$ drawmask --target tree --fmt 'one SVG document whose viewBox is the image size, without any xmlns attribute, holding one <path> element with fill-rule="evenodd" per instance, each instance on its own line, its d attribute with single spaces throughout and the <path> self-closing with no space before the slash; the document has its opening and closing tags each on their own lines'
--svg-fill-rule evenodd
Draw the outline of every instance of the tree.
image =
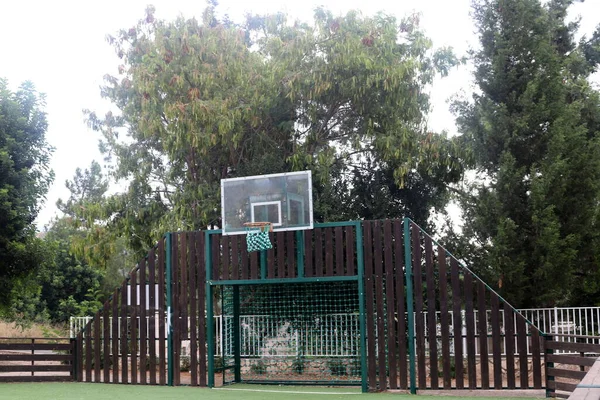
<svg viewBox="0 0 600 400">
<path fill-rule="evenodd" d="M 117 76 L 107 76 L 102 94 L 120 109 L 103 117 L 89 111 L 88 123 L 103 134 L 102 150 L 115 161 L 114 179 L 128 181 L 128 191 L 111 197 L 97 216 L 105 221 L 107 229 L 122 233 L 139 254 L 167 230 L 198 229 L 220 224 L 220 179 L 231 177 L 308 169 L 313 170 L 315 217 L 321 221 L 405 213 L 426 224 L 431 209 L 445 202 L 447 184 L 459 180 L 462 170 L 456 146 L 443 135 L 428 132 L 424 116 L 430 108 L 425 88 L 437 72 L 446 73 L 457 61 L 449 49 L 432 52 L 430 42 L 419 29 L 417 16 L 401 21 L 384 14 L 366 18 L 355 12 L 337 18 L 325 10 L 316 9 L 313 25 L 289 21 L 286 15 L 249 16 L 243 26 L 216 19 L 213 6 L 206 8 L 202 21 L 180 19 L 170 22 L 155 20 L 152 7 L 138 24 L 108 39 L 122 60 Z"/>
<path fill-rule="evenodd" d="M 475 70 L 474 78 L 479 88 L 470 101 L 457 101 L 453 106 L 464 144 L 472 149 L 480 179 L 467 187 L 459 198 L 465 212 L 461 256 L 479 267 L 479 272 L 498 283 L 501 291 L 513 304 L 523 308 L 560 305 L 597 304 L 600 300 L 599 274 L 600 248 L 600 95 L 589 85 L 588 76 L 597 70 L 600 45 L 600 28 L 591 39 L 584 38 L 577 44 L 574 39 L 579 24 L 566 22 L 567 11 L 573 0 L 552 0 L 542 5 L 539 0 L 477 0 L 472 7 L 481 47 L 472 53 Z"/>
<path fill-rule="evenodd" d="M 43 110 L 44 104 L 44 96 L 38 93 L 30 82 L 25 83 L 15 92 L 11 91 L 5 79 L 0 79 L 0 306 L 6 307 L 10 302 L 13 286 L 33 271 L 42 262 L 43 252 L 39 251 L 39 242 L 35 237 L 35 227 L 33 223 L 37 215 L 44 197 L 53 178 L 53 174 L 49 167 L 49 158 L 53 149 L 47 144 L 45 136 L 47 127 L 46 116 Z"/>
</svg>

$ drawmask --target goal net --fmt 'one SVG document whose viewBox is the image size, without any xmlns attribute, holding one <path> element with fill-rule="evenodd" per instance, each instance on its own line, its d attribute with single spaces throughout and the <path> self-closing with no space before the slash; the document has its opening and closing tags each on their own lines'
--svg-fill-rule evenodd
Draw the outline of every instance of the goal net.
<svg viewBox="0 0 600 400">
<path fill-rule="evenodd" d="M 358 282 L 353 281 L 290 283 L 226 286 L 215 287 L 215 296 L 221 308 L 221 315 L 216 319 L 215 351 L 215 374 L 222 374 L 222 382 L 301 383 L 354 385 L 361 383 L 361 350 Z"/>
</svg>

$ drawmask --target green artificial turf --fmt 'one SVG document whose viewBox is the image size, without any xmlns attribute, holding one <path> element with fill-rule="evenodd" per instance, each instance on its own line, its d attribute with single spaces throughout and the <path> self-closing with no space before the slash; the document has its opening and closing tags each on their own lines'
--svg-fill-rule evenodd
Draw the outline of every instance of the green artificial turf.
<svg viewBox="0 0 600 400">
<path fill-rule="evenodd" d="M 125 399 L 138 400 L 190 400 L 194 399 L 205 400 L 255 400 L 294 399 L 319 400 L 350 399 L 362 400 L 385 399 L 391 400 L 424 399 L 430 399 L 434 396 L 421 395 L 417 397 L 409 395 L 386 393 L 377 393 L 361 394 L 358 389 L 313 387 L 240 385 L 234 385 L 219 389 L 209 389 L 193 387 L 176 387 L 102 384 L 82 383 L 6 383 L 0 385 L 0 399 L 29 400 L 98 400 L 102 399 L 115 400 Z M 495 400 L 503 397 L 468 397 L 473 400 Z M 457 400 L 465 397 L 459 397 L 443 396 L 444 400 Z M 513 396 L 512 400 L 519 400 Z"/>
</svg>

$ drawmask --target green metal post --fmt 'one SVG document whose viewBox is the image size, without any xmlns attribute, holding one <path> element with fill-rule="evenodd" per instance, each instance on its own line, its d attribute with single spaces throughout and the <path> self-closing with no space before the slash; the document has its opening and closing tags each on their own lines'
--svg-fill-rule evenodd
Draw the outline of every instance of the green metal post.
<svg viewBox="0 0 600 400">
<path fill-rule="evenodd" d="M 241 382 L 241 352 L 240 329 L 240 301 L 239 286 L 235 285 L 233 288 L 233 336 L 234 358 L 234 379 L 236 383 Z"/>
<path fill-rule="evenodd" d="M 300 277 L 305 277 L 304 262 L 305 245 L 304 236 L 304 231 L 296 231 L 297 253 L 297 263 L 298 267 L 297 276 Z"/>
<path fill-rule="evenodd" d="M 212 278 L 212 264 L 211 241 L 211 236 L 209 232 L 205 232 L 205 252 L 206 284 L 206 311 L 207 341 L 208 387 L 214 387 L 214 336 L 215 332 L 214 327 L 213 292 L 213 287 L 209 282 Z"/>
<path fill-rule="evenodd" d="M 167 382 L 168 386 L 173 386 L 174 378 L 173 362 L 174 360 L 173 335 L 172 318 L 172 235 L 170 232 L 166 234 L 166 277 L 167 325 Z"/>
<path fill-rule="evenodd" d="M 360 339 L 361 374 L 361 385 L 363 394 L 369 391 L 368 384 L 367 359 L 366 342 L 366 326 L 365 303 L 364 274 L 364 264 L 363 243 L 362 226 L 360 222 L 355 223 L 356 235 L 357 268 L 358 276 L 359 304 L 359 317 Z"/>
<path fill-rule="evenodd" d="M 267 251 L 265 250 L 261 250 L 260 253 L 260 269 L 261 279 L 263 279 L 263 280 L 267 278 Z"/>
<path fill-rule="evenodd" d="M 404 218 L 404 240 L 405 262 L 406 288 L 407 304 L 409 351 L 409 362 L 410 392 L 415 395 L 417 391 L 416 384 L 415 355 L 415 342 L 414 321 L 413 298 L 412 264 L 412 258 L 410 234 L 410 221 L 408 218 Z"/>
</svg>

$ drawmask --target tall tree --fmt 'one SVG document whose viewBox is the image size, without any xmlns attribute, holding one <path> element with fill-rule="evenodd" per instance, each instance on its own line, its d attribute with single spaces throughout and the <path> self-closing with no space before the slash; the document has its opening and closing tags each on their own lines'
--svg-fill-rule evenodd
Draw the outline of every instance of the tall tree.
<svg viewBox="0 0 600 400">
<path fill-rule="evenodd" d="M 39 251 L 39 243 L 36 243 L 34 222 L 54 175 L 49 168 L 49 160 L 52 150 L 45 138 L 47 127 L 46 116 L 44 110 L 44 96 L 38 93 L 30 82 L 25 83 L 15 92 L 10 90 L 7 80 L 0 78 L 0 306 L 6 306 L 9 302 L 15 281 L 24 278 L 40 264 L 43 253 Z"/>
<path fill-rule="evenodd" d="M 587 79 L 599 67 L 600 29 L 590 38 L 575 42 L 578 22 L 567 22 L 567 11 L 573 0 L 552 0 L 543 4 L 538 0 L 476 0 L 473 4 L 473 13 L 481 45 L 471 54 L 475 67 L 474 79 L 479 88 L 470 101 L 460 101 L 453 104 L 464 143 L 472 149 L 480 179 L 466 189 L 461 198 L 464 211 L 463 256 L 479 267 L 481 273 L 498 282 L 501 290 L 510 301 L 519 306 L 532 307 L 585 303 L 589 305 L 600 302 L 598 279 L 600 258 L 600 98 Z"/>
<path fill-rule="evenodd" d="M 424 117 L 430 107 L 425 89 L 437 72 L 445 73 L 457 60 L 448 48 L 433 52 L 431 43 L 419 29 L 416 16 L 400 21 L 383 13 L 369 18 L 354 12 L 336 18 L 324 9 L 316 9 L 313 24 L 289 21 L 287 15 L 250 16 L 242 27 L 216 18 L 213 6 L 208 6 L 201 21 L 180 19 L 173 22 L 157 21 L 149 7 L 145 20 L 109 39 L 123 63 L 117 76 L 108 76 L 102 94 L 118 106 L 120 113 L 101 117 L 89 112 L 89 124 L 103 133 L 105 154 L 116 157 L 115 179 L 127 179 L 128 191 L 112 197 L 103 211 L 107 227 L 126 234 L 135 250 L 147 247 L 165 230 L 196 229 L 220 222 L 220 180 L 229 177 L 307 169 L 313 170 L 316 220 L 385 216 L 386 212 L 408 214 L 425 223 L 432 208 L 444 202 L 447 184 L 458 180 L 462 170 L 451 140 L 427 130 Z"/>
</svg>

